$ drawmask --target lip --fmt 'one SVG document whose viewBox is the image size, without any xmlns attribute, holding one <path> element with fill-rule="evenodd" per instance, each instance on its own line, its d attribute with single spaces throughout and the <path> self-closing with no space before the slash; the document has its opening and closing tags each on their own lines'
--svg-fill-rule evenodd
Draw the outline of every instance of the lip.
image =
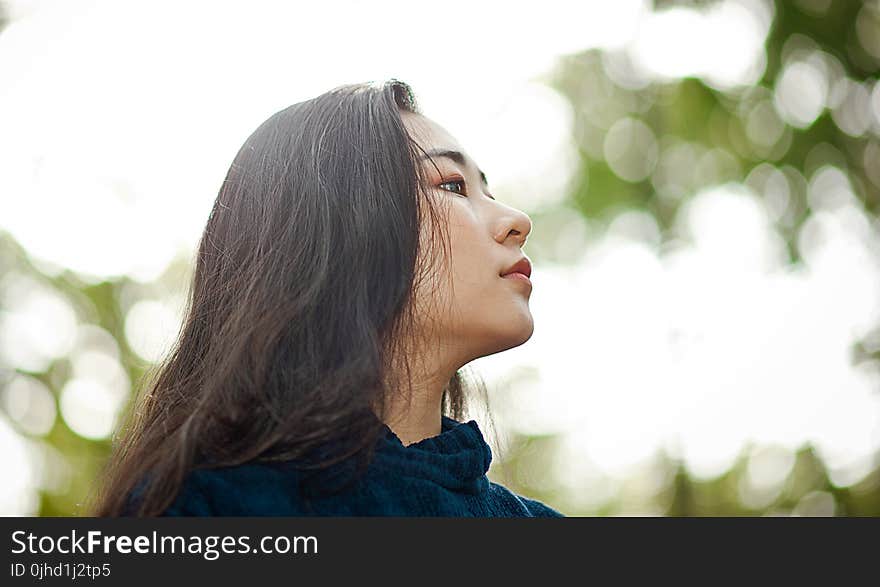
<svg viewBox="0 0 880 587">
<path fill-rule="evenodd" d="M 500 277 L 513 281 L 525 283 L 531 290 L 532 284 L 530 278 L 526 275 L 522 273 L 518 272 L 511 272 Z"/>
<path fill-rule="evenodd" d="M 531 263 L 527 257 L 523 256 L 513 265 L 508 268 L 500 275 L 503 277 L 515 273 L 519 273 L 528 278 L 530 277 L 532 270 Z"/>
</svg>

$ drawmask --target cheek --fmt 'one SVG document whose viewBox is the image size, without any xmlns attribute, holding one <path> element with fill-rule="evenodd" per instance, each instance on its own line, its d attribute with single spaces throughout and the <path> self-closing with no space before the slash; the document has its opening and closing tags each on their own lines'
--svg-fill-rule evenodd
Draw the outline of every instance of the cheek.
<svg viewBox="0 0 880 587">
<path fill-rule="evenodd" d="M 525 318 L 529 318 L 527 299 L 510 284 L 503 281 L 498 275 L 498 258 L 493 256 L 493 246 L 498 246 L 492 239 L 489 230 L 464 202 L 452 201 L 444 217 L 445 228 L 448 233 L 450 258 L 448 264 L 440 263 L 438 258 L 433 260 L 431 271 L 427 274 L 420 295 L 428 321 L 450 335 L 471 340 L 495 339 L 507 329 L 514 329 L 518 337 Z M 446 254 L 442 247 L 436 246 L 431 254 L 438 256 Z"/>
<path fill-rule="evenodd" d="M 457 199 L 444 202 L 438 211 L 438 221 L 443 223 L 442 229 L 433 234 L 430 228 L 423 226 L 422 237 L 427 246 L 423 248 L 423 252 L 431 261 L 433 276 L 431 280 L 438 291 L 455 290 L 477 286 L 481 281 L 485 283 L 487 273 L 491 272 L 492 262 L 489 255 L 488 231 L 465 200 Z M 440 240 L 445 237 L 449 239 L 446 247 Z"/>
<path fill-rule="evenodd" d="M 444 294 L 454 309 L 455 321 L 460 328 L 469 329 L 479 329 L 487 324 L 496 322 L 499 316 L 503 315 L 512 301 L 509 290 L 498 275 L 497 262 L 492 253 L 492 242 L 486 230 L 473 226 L 463 224 L 452 229 L 452 262 L 450 267 L 452 286 L 447 286 Z"/>
<path fill-rule="evenodd" d="M 490 252 L 490 245 L 485 228 L 478 225 L 473 218 L 459 216 L 449 224 L 449 229 L 451 260 L 449 266 L 456 295 L 466 296 L 461 302 L 474 303 L 473 294 L 479 293 L 490 285 L 493 263 Z"/>
</svg>

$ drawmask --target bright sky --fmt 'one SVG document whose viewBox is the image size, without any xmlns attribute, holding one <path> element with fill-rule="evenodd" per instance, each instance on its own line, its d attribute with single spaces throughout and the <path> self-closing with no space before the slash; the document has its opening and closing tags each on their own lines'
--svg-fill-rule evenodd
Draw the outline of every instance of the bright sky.
<svg viewBox="0 0 880 587">
<path fill-rule="evenodd" d="M 636 67 L 627 83 L 696 74 L 720 89 L 756 81 L 765 67 L 762 45 L 772 15 L 759 0 L 726 1 L 706 12 L 679 8 L 652 15 L 641 0 L 482 3 L 342 2 L 142 2 L 12 2 L 14 22 L 0 36 L 0 158 L 0 230 L 8 231 L 48 273 L 67 266 L 89 282 L 126 274 L 148 284 L 178 255 L 190 255 L 230 161 L 245 137 L 272 112 L 343 83 L 398 77 L 412 84 L 426 113 L 451 131 L 504 193 L 498 196 L 530 211 L 560 198 L 574 162 L 570 108 L 560 95 L 534 81 L 561 55 L 593 47 L 628 51 Z M 573 266 L 535 265 L 532 303 L 537 329 L 528 344 L 474 363 L 495 388 L 513 391 L 493 406 L 505 429 L 566 433 L 558 477 L 575 495 L 597 475 L 624 477 L 661 447 L 681 456 L 697 477 L 720 474 L 750 440 L 778 446 L 781 466 L 801 443 L 814 442 L 832 467 L 836 482 L 850 484 L 865 472 L 880 441 L 877 375 L 850 365 L 850 343 L 879 320 L 878 228 L 870 225 L 843 174 L 829 168 L 809 179 L 820 208 L 801 238 L 807 264 L 796 271 L 783 267 L 774 214 L 752 188 L 726 184 L 703 192 L 679 215 L 681 234 L 693 242 L 659 252 L 653 219 L 633 212 L 617 219 L 608 234 L 595 238 L 589 222 L 572 216 L 561 248 L 584 251 Z M 0 314 L 0 365 L 38 370 L 75 348 L 73 378 L 60 393 L 60 416 L 84 438 L 105 438 L 130 391 L 119 364 L 119 349 L 106 331 L 79 323 L 68 302 L 21 275 L 0 276 L 5 311 Z M 35 512 L 36 488 L 61 483 L 44 448 L 19 436 L 0 418 L 0 459 L 13 481 L 0 488 L 0 513 Z M 125 336 L 145 359 L 155 359 L 175 332 L 180 297 L 158 291 L 155 298 L 129 304 Z M 55 401 L 42 383 L 20 374 L 8 386 L 2 397 L 8 412 L 35 438 L 49 430 L 56 416 Z"/>
</svg>

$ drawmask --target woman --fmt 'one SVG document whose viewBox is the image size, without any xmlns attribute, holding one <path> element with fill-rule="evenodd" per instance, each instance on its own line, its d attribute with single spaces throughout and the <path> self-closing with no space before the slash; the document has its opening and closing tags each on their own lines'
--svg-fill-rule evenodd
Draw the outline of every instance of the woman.
<svg viewBox="0 0 880 587">
<path fill-rule="evenodd" d="M 468 388 L 459 370 L 471 360 L 520 345 L 531 337 L 529 262 L 521 250 L 532 227 L 529 217 L 490 196 L 484 175 L 444 129 L 420 113 L 408 84 L 392 79 L 384 84 L 345 85 L 274 114 L 250 136 L 230 166 L 200 242 L 184 324 L 173 350 L 158 367 L 108 465 L 94 507 L 95 515 L 235 515 L 562 516 L 558 511 L 487 480 L 491 451 L 475 421 L 462 422 Z"/>
</svg>

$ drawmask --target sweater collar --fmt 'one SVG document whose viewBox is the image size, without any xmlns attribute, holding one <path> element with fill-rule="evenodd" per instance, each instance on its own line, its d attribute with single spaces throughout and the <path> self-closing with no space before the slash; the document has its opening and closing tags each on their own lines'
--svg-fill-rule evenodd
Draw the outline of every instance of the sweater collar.
<svg viewBox="0 0 880 587">
<path fill-rule="evenodd" d="M 475 420 L 460 422 L 446 416 L 441 416 L 441 433 L 404 446 L 400 438 L 383 422 L 383 433 L 375 454 L 375 463 L 380 467 L 407 477 L 424 478 L 452 490 L 470 493 L 478 493 L 486 491 L 489 485 L 486 475 L 492 459 L 491 450 Z"/>
</svg>

